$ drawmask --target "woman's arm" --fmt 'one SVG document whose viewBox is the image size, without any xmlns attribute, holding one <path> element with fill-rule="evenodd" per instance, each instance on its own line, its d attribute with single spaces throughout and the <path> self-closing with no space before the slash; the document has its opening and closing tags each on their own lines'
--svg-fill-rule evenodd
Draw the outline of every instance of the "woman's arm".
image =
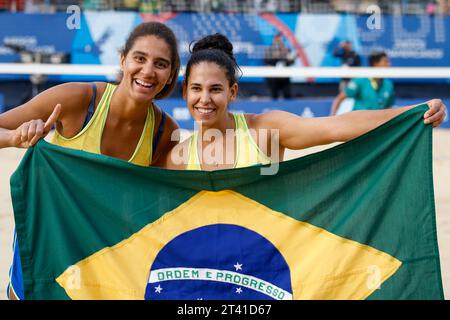
<svg viewBox="0 0 450 320">
<path fill-rule="evenodd" d="M 255 122 L 256 128 L 279 129 L 279 145 L 291 149 L 302 149 L 314 146 L 351 140 L 377 127 L 409 109 L 416 107 L 414 106 L 407 106 L 393 109 L 377 110 L 373 111 L 369 110 L 354 111 L 341 115 L 332 117 L 304 118 L 298 116 L 284 111 L 272 111 L 258 116 L 258 118 Z M 428 101 L 429 110 L 424 115 L 424 124 L 431 124 L 435 127 L 441 124 L 445 118 L 446 106 L 438 99 Z"/>
<path fill-rule="evenodd" d="M 57 114 L 57 119 L 53 117 L 51 122 L 46 125 L 53 125 L 57 120 L 59 127 L 64 127 L 64 123 L 73 123 L 74 118 L 80 118 L 80 113 L 85 112 L 90 99 L 92 90 L 90 84 L 86 83 L 68 83 L 53 87 L 43 92 L 29 101 L 0 115 L 0 148 L 9 146 L 12 147 L 25 147 L 30 146 L 32 141 L 35 143 L 38 139 L 42 137 L 44 126 L 51 115 Z M 22 140 L 26 135 L 27 141 Z M 36 135 L 36 139 L 32 140 Z M 59 107 L 54 107 L 59 104 Z"/>
<path fill-rule="evenodd" d="M 12 144 L 12 139 L 11 130 L 0 128 L 0 148 L 12 147 L 13 143 Z"/>
</svg>

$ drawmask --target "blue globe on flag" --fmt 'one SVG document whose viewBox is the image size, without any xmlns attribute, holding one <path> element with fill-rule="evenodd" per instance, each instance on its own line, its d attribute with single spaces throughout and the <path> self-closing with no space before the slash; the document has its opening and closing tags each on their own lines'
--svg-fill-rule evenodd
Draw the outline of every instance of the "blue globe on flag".
<svg viewBox="0 0 450 320">
<path fill-rule="evenodd" d="M 144 299 L 157 300 L 287 300 L 292 299 L 292 292 L 290 270 L 284 258 L 273 244 L 256 232 L 237 225 L 223 224 L 216 224 L 202 227 L 186 232 L 173 239 L 160 251 L 151 267 Z"/>
</svg>

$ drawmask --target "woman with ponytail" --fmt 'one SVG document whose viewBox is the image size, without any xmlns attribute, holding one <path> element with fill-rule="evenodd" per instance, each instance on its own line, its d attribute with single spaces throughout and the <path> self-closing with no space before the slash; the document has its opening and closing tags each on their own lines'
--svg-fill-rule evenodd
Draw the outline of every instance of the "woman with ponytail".
<svg viewBox="0 0 450 320">
<path fill-rule="evenodd" d="M 186 69 L 183 85 L 183 95 L 190 112 L 198 127 L 197 131 L 188 139 L 181 144 L 174 147 L 167 157 L 165 167 L 172 169 L 203 170 L 213 170 L 242 167 L 282 161 L 285 148 L 297 150 L 319 145 L 350 140 L 371 130 L 414 106 L 409 106 L 386 110 L 366 111 L 355 111 L 340 116 L 309 118 L 304 118 L 288 112 L 276 110 L 260 114 L 234 114 L 229 111 L 229 106 L 238 96 L 238 82 L 235 74 L 239 69 L 233 53 L 233 46 L 227 38 L 221 34 L 207 35 L 194 45 Z M 428 102 L 429 109 L 424 115 L 424 122 L 435 127 L 443 122 L 446 108 L 440 99 L 435 99 Z"/>
</svg>

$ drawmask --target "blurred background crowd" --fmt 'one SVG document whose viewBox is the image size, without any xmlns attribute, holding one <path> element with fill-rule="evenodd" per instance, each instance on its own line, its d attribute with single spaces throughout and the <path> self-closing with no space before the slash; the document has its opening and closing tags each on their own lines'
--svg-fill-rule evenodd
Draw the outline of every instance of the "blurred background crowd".
<svg viewBox="0 0 450 320">
<path fill-rule="evenodd" d="M 76 5 L 85 10 L 110 10 L 135 11 L 152 13 L 171 12 L 239 12 L 243 13 L 256 12 L 292 12 L 315 13 L 332 13 L 339 12 L 364 14 L 369 6 L 374 4 L 380 7 L 384 14 L 450 14 L 450 0 L 444 0 L 426 1 L 416 0 L 292 0 L 41 0 L 40 0 L 0 0 L 0 10 L 15 12 L 24 12 L 33 13 L 40 12 L 44 13 L 60 11 L 65 11 L 69 5 Z"/>
</svg>

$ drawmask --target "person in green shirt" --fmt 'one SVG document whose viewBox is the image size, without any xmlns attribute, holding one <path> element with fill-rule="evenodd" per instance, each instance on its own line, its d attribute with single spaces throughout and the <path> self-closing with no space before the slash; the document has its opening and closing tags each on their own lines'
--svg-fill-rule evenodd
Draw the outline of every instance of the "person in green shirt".
<svg viewBox="0 0 450 320">
<path fill-rule="evenodd" d="M 331 115 L 335 115 L 343 101 L 348 98 L 352 98 L 354 102 L 353 110 L 376 110 L 390 108 L 394 105 L 395 99 L 393 82 L 389 79 L 377 78 L 357 78 L 350 81 L 345 89 L 337 96 L 333 102 L 331 110 Z M 369 55 L 369 65 L 372 67 L 389 67 L 390 63 L 389 58 L 385 52 L 375 52 Z"/>
</svg>

